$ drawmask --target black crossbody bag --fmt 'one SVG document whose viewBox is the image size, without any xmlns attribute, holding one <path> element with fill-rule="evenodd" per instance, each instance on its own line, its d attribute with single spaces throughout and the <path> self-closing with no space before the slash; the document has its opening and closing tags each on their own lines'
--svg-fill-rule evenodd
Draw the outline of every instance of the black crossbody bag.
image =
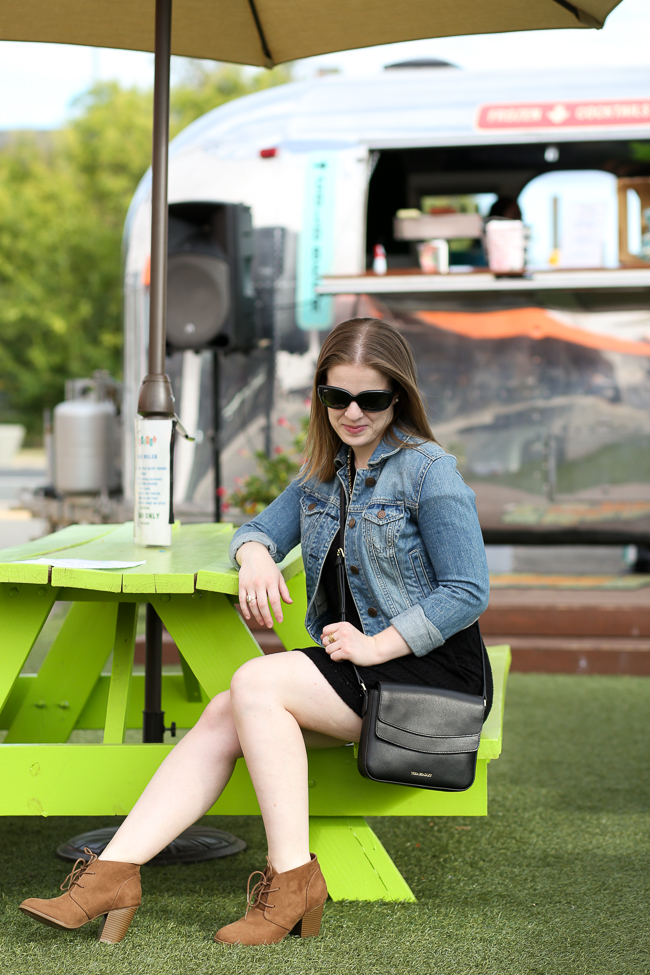
<svg viewBox="0 0 650 975">
<path fill-rule="evenodd" d="M 358 769 L 362 776 L 375 781 L 442 791 L 464 791 L 474 783 L 480 737 L 487 702 L 486 693 L 485 648 L 482 648 L 483 696 L 419 685 L 383 682 L 368 690 L 354 665 L 354 670 L 364 695 L 362 726 L 358 752 Z M 336 560 L 341 622 L 345 620 L 345 558 L 343 545 L 346 514 L 345 490 L 341 484 L 339 547 Z"/>
</svg>

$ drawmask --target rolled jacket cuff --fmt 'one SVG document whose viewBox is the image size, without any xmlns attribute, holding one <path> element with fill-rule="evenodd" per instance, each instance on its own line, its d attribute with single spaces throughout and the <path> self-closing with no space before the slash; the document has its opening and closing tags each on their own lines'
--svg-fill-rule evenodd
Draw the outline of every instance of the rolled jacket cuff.
<svg viewBox="0 0 650 975">
<path fill-rule="evenodd" d="M 399 614 L 390 621 L 408 645 L 415 656 L 423 656 L 442 645 L 445 641 L 437 627 L 428 619 L 420 605 L 415 605 Z"/>
<path fill-rule="evenodd" d="M 236 560 L 236 553 L 243 544 L 253 541 L 258 542 L 265 546 L 274 560 L 277 554 L 277 546 L 268 535 L 262 532 L 253 530 L 249 531 L 241 530 L 234 536 L 230 546 L 229 555 L 234 566 L 238 569 L 240 568 L 239 564 Z"/>
</svg>

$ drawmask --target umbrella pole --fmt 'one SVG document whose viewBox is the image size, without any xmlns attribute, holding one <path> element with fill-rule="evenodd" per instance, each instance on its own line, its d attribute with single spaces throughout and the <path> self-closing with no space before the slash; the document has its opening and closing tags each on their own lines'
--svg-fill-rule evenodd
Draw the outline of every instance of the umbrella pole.
<svg viewBox="0 0 650 975">
<path fill-rule="evenodd" d="M 172 495 L 172 447 L 174 432 L 174 397 L 170 378 L 165 374 L 168 206 L 168 161 L 172 0 L 156 0 L 155 29 L 155 64 L 153 118 L 151 207 L 152 215 L 151 240 L 148 371 L 142 382 L 138 402 L 139 417 L 136 422 L 135 491 L 134 533 L 136 544 L 170 547 L 173 518 Z"/>
<path fill-rule="evenodd" d="M 146 604 L 145 670 L 145 706 L 143 712 L 143 742 L 147 743 L 151 742 L 160 743 L 164 741 L 164 713 L 162 709 L 162 641 L 163 625 L 152 604 Z"/>
<path fill-rule="evenodd" d="M 153 107 L 152 190 L 152 215 L 148 373 L 143 379 L 138 400 L 138 413 L 142 416 L 168 418 L 174 417 L 174 399 L 170 379 L 165 373 L 167 255 L 168 202 L 168 160 L 172 0 L 156 0 L 154 101 Z"/>
<path fill-rule="evenodd" d="M 152 163 L 152 210 L 148 374 L 143 378 L 137 410 L 144 417 L 169 420 L 174 416 L 174 398 L 170 380 L 164 371 L 165 359 L 167 250 L 168 226 L 168 163 L 172 0 L 156 0 L 155 27 L 155 55 Z M 164 735 L 164 715 L 161 709 L 162 626 L 152 606 L 147 606 L 147 625 L 145 675 L 145 702 L 143 740 L 147 742 L 162 742 Z"/>
</svg>

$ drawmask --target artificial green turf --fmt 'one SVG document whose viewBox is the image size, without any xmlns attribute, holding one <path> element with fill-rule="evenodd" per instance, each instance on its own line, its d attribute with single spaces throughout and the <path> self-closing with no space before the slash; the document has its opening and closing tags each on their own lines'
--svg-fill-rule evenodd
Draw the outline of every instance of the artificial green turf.
<svg viewBox="0 0 650 975">
<path fill-rule="evenodd" d="M 72 833 L 106 824 L 111 820 L 13 818 L 0 821 L 1 918 L 0 973 L 12 975 L 254 975 L 393 975 L 644 975 L 650 971 L 650 856 L 650 794 L 648 726 L 650 680 L 642 678 L 526 675 L 514 674 L 508 686 L 504 754 L 490 769 L 490 811 L 488 819 L 377 819 L 370 821 L 419 899 L 417 904 L 327 903 L 319 939 L 290 938 L 271 948 L 224 948 L 211 942 L 215 928 L 242 915 L 247 875 L 264 864 L 264 837 L 259 821 L 250 818 L 210 820 L 248 840 L 245 854 L 200 865 L 144 868 L 145 899 L 123 944 L 112 947 L 95 941 L 98 922 L 76 932 L 62 933 L 35 923 L 15 909 L 24 896 L 52 896 L 68 869 L 54 854 L 55 846 Z M 92 782 L 79 782 L 79 789 L 92 788 Z"/>
</svg>

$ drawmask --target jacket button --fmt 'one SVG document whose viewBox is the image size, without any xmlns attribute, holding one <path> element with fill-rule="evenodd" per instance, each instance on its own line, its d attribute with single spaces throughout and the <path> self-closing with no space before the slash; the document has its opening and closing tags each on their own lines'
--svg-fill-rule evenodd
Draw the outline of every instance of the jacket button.
<svg viewBox="0 0 650 975">
<path fill-rule="evenodd" d="M 369 607 L 368 610 L 368 615 L 373 618 L 377 616 L 378 613 L 376 608 L 374 607 Z"/>
<path fill-rule="evenodd" d="M 354 517 L 351 517 L 348 523 L 348 527 L 350 528 L 354 528 L 356 523 L 356 521 Z"/>
<path fill-rule="evenodd" d="M 350 570 L 354 575 L 358 575 L 360 570 L 359 569 L 356 565 L 350 565 Z"/>
<path fill-rule="evenodd" d="M 380 519 L 382 519 L 386 517 L 386 511 L 382 509 L 378 512 L 377 517 Z"/>
<path fill-rule="evenodd" d="M 376 483 L 376 479 L 373 477 L 367 477 L 365 480 L 365 485 L 368 487 L 374 487 Z"/>
<path fill-rule="evenodd" d="M 310 503 L 307 510 L 311 511 L 315 509 L 317 507 L 316 503 Z"/>
</svg>

